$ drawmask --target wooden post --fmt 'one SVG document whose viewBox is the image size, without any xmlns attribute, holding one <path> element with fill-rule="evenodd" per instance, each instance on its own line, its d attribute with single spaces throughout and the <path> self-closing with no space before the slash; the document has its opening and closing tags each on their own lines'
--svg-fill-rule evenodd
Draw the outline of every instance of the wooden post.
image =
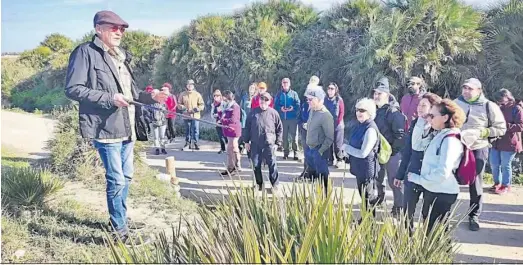
<svg viewBox="0 0 523 265">
<path fill-rule="evenodd" d="M 170 176 L 170 180 L 171 184 L 176 185 L 180 184 L 179 183 L 179 181 L 176 175 L 175 162 L 175 158 L 172 156 L 170 156 L 165 159 L 166 163 L 166 171 L 169 176 Z"/>
</svg>

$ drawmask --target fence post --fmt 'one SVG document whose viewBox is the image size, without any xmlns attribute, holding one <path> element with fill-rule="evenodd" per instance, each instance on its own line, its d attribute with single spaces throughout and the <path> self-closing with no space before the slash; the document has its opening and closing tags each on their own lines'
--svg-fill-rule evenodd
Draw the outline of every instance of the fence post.
<svg viewBox="0 0 523 265">
<path fill-rule="evenodd" d="M 165 160 L 166 164 L 166 171 L 167 173 L 170 177 L 170 183 L 171 183 L 173 187 L 175 192 L 175 196 L 180 197 L 180 192 L 179 180 L 176 175 L 175 163 L 175 159 L 174 156 L 169 156 L 168 158 L 167 156 Z"/>
</svg>

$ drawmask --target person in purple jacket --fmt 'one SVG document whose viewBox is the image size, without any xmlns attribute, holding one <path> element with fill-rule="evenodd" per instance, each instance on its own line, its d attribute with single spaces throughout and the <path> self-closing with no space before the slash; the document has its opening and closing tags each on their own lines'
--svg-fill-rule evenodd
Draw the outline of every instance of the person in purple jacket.
<svg viewBox="0 0 523 265">
<path fill-rule="evenodd" d="M 498 194 L 503 194 L 509 192 L 512 176 L 512 162 L 514 159 L 516 154 L 522 151 L 522 145 L 521 132 L 523 132 L 523 109 L 521 105 L 517 104 L 511 92 L 506 89 L 502 89 L 494 94 L 494 99 L 500 107 L 506 122 L 507 130 L 504 135 L 493 142 L 489 155 L 489 160 L 491 167 L 494 181 L 494 185 L 489 190 Z"/>
<path fill-rule="evenodd" d="M 414 76 L 409 79 L 407 84 L 408 90 L 409 88 L 408 94 L 404 95 L 401 100 L 400 107 L 402 113 L 406 116 L 407 120 L 406 127 L 407 125 L 406 132 L 411 122 L 418 118 L 418 114 L 417 109 L 419 103 L 426 89 L 425 83 L 423 79 L 419 77 Z"/>
<path fill-rule="evenodd" d="M 241 171 L 240 160 L 239 139 L 241 136 L 241 127 L 240 106 L 235 102 L 235 98 L 233 92 L 229 90 L 225 90 L 223 94 L 223 112 L 221 120 L 221 124 L 229 128 L 223 128 L 223 135 L 227 137 L 227 169 L 220 174 L 224 175 L 232 174 L 236 174 Z"/>
</svg>

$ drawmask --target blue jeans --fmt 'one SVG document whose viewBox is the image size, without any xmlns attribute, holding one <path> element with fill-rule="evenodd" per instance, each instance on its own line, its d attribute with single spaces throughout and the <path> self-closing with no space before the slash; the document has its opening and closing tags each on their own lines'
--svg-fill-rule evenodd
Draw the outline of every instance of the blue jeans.
<svg viewBox="0 0 523 265">
<path fill-rule="evenodd" d="M 198 143 L 199 139 L 199 122 L 200 121 L 187 119 L 188 120 L 184 120 L 185 126 L 185 138 L 186 142 L 189 142 L 190 141 L 194 143 Z"/>
<path fill-rule="evenodd" d="M 94 141 L 94 145 L 98 152 L 106 170 L 106 191 L 107 203 L 110 216 L 110 220 L 112 225 L 120 236 L 122 236 L 128 233 L 127 218 L 126 214 L 127 210 L 126 200 L 128 195 L 130 183 L 132 179 L 134 169 L 133 164 L 133 157 L 134 141 L 126 141 L 118 143 L 113 143 L 107 144 Z"/>
<path fill-rule="evenodd" d="M 515 158 L 516 152 L 502 151 L 497 150 L 493 148 L 490 150 L 489 161 L 491 166 L 494 182 L 497 185 L 501 184 L 508 187 L 511 183 L 512 175 L 512 162 Z M 500 174 L 502 178 L 500 180 Z"/>
</svg>

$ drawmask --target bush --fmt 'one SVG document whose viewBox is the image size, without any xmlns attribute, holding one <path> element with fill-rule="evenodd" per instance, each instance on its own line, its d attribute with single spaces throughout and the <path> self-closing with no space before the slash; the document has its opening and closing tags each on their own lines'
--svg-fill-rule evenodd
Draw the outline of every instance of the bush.
<svg viewBox="0 0 523 265">
<path fill-rule="evenodd" d="M 2 196 L 2 203 L 7 206 L 12 207 L 29 207 L 40 206 L 54 194 L 62 188 L 63 188 L 63 182 L 54 176 L 49 171 L 28 167 L 3 167 L 1 176 L 2 184 L 1 188 Z"/>
<path fill-rule="evenodd" d="M 54 114 L 58 121 L 53 139 L 49 140 L 48 147 L 51 153 L 50 157 L 53 172 L 73 178 L 77 178 L 82 180 L 97 181 L 101 181 L 104 171 L 102 163 L 96 151 L 93 147 L 91 142 L 82 138 L 79 133 L 79 115 L 76 108 L 69 108 L 61 112 L 57 110 Z"/>
<path fill-rule="evenodd" d="M 187 226 L 187 231 L 182 233 L 179 227 L 171 243 L 165 234 L 160 234 L 159 239 L 152 248 L 127 247 L 122 244 L 111 245 L 114 262 L 124 263 L 421 263 L 446 263 L 454 261 L 455 244 L 450 241 L 450 234 L 454 229 L 445 230 L 446 225 L 437 223 L 429 237 L 425 236 L 427 225 L 420 225 L 411 238 L 405 226 L 397 223 L 385 213 L 383 221 L 376 221 L 370 212 L 363 212 L 361 224 L 357 225 L 354 219 L 355 213 L 352 204 L 348 205 L 343 202 L 343 196 L 329 196 L 326 200 L 320 188 L 306 190 L 306 184 L 301 187 L 296 184 L 292 187 L 291 197 L 281 200 L 276 198 L 270 199 L 265 195 L 261 198 L 255 197 L 252 190 L 241 189 L 235 194 L 229 193 L 229 198 L 218 204 L 216 211 L 202 208 L 200 212 L 201 220 L 184 220 L 180 227 Z M 311 196 L 305 196 L 306 191 Z"/>
</svg>

